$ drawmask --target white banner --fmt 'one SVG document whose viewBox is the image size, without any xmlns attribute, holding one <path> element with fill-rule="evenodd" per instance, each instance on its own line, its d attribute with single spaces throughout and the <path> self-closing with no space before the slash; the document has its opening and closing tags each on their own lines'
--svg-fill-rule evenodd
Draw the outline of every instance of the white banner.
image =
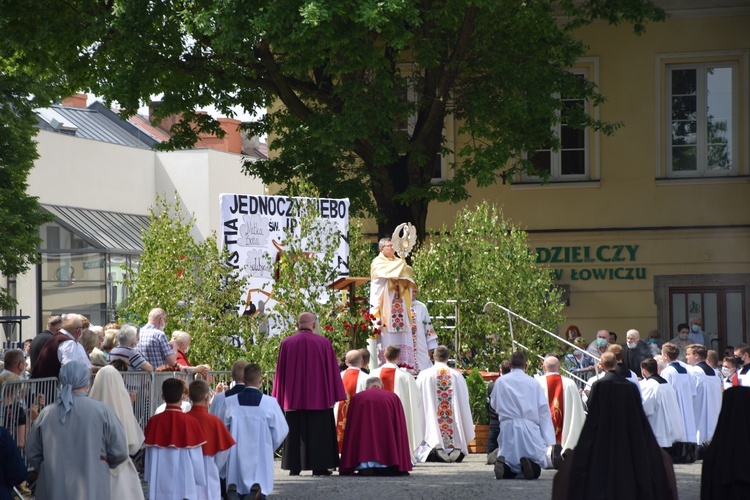
<svg viewBox="0 0 750 500">
<path fill-rule="evenodd" d="M 265 309 L 273 306 L 274 269 L 272 264 L 279 260 L 280 253 L 285 251 L 285 230 L 292 230 L 294 234 L 299 235 L 299 214 L 312 204 L 319 214 L 320 227 L 326 228 L 331 237 L 340 241 L 332 265 L 339 276 L 349 276 L 349 250 L 348 237 L 349 199 L 312 198 L 235 194 L 220 194 L 220 202 L 222 223 L 221 240 L 231 255 L 227 263 L 249 279 L 249 288 L 242 298 L 246 305 L 240 308 L 240 314 L 264 314 Z"/>
</svg>

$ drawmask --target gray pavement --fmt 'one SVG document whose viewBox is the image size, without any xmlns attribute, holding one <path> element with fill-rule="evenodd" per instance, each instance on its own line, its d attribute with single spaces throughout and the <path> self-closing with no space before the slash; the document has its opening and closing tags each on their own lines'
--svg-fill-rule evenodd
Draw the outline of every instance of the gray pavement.
<svg viewBox="0 0 750 500">
<path fill-rule="evenodd" d="M 274 492 L 268 499 L 353 499 L 360 500 L 392 498 L 415 499 L 434 499 L 455 498 L 476 499 L 505 498 L 517 500 L 551 498 L 552 482 L 555 471 L 546 469 L 536 481 L 516 480 L 495 480 L 492 466 L 485 465 L 486 454 L 471 454 L 460 464 L 439 464 L 433 463 L 417 464 L 409 477 L 380 478 L 332 475 L 328 477 L 312 477 L 310 471 L 304 471 L 301 476 L 289 477 L 288 472 L 280 469 L 280 460 L 275 461 Z M 680 500 L 699 500 L 701 462 L 688 465 L 675 465 Z"/>
</svg>

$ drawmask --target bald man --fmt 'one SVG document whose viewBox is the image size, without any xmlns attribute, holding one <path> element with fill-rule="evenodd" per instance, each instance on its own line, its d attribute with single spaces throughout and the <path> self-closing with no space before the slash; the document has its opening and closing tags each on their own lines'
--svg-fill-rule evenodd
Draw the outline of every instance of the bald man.
<svg viewBox="0 0 750 500">
<path fill-rule="evenodd" d="M 298 332 L 282 340 L 279 351 L 272 395 L 284 410 L 289 429 L 284 445 L 281 468 L 290 471 L 290 475 L 299 475 L 301 470 L 312 470 L 313 475 L 326 476 L 331 474 L 331 469 L 339 465 L 339 457 L 336 436 L 336 428 L 333 410 L 335 403 L 346 398 L 335 352 L 329 340 L 313 332 L 317 322 L 315 315 L 305 311 L 298 318 Z"/>
<path fill-rule="evenodd" d="M 165 311 L 160 308 L 155 308 L 150 311 L 148 318 L 148 322 L 140 329 L 139 340 L 136 349 L 151 365 L 154 369 L 165 365 L 173 368 L 177 368 L 177 355 L 169 345 L 169 341 L 164 331 L 167 324 L 167 316 Z"/>
<path fill-rule="evenodd" d="M 559 469 L 562 451 L 574 449 L 585 421 L 585 413 L 581 399 L 574 381 L 559 374 L 560 362 L 556 356 L 549 356 L 544 359 L 543 366 L 544 375 L 537 378 L 543 389 L 549 404 L 557 444 L 553 447 L 548 464 Z"/>
</svg>

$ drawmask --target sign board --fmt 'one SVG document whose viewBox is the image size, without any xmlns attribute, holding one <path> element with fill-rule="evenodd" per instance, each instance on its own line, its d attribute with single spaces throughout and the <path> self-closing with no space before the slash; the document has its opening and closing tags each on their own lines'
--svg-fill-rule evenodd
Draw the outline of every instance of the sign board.
<svg viewBox="0 0 750 500">
<path fill-rule="evenodd" d="M 274 264 L 287 248 L 285 240 L 287 232 L 299 235 L 300 215 L 312 206 L 317 210 L 319 226 L 327 232 L 327 238 L 338 240 L 338 246 L 333 260 L 330 264 L 339 276 L 349 276 L 349 250 L 348 235 L 349 199 L 314 198 L 236 194 L 220 194 L 221 240 L 229 253 L 228 264 L 249 280 L 249 286 L 243 297 L 245 305 L 240 308 L 240 314 L 266 314 L 274 305 Z"/>
</svg>

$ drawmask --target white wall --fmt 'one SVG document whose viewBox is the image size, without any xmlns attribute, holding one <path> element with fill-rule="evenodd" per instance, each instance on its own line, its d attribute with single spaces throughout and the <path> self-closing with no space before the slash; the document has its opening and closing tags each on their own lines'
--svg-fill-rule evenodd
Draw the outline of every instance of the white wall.
<svg viewBox="0 0 750 500">
<path fill-rule="evenodd" d="M 54 132 L 40 131 L 37 137 L 39 157 L 28 178 L 29 194 L 40 198 L 41 203 L 87 208 L 145 215 L 154 201 L 154 173 L 155 153 L 147 149 L 141 149 L 74 137 Z"/>
<path fill-rule="evenodd" d="M 244 157 L 240 155 L 208 149 L 200 149 L 162 153 L 157 153 L 157 162 L 155 170 L 156 192 L 165 195 L 171 200 L 176 190 L 182 205 L 185 215 L 194 214 L 196 219 L 196 229 L 193 236 L 205 240 L 214 230 L 218 236 L 220 228 L 219 194 L 227 193 L 264 194 L 264 186 L 261 180 L 243 175 L 241 169 Z"/>
<path fill-rule="evenodd" d="M 39 197 L 41 203 L 111 211 L 132 214 L 147 215 L 157 194 L 166 194 L 170 200 L 176 191 L 186 214 L 194 213 L 196 220 L 195 238 L 205 239 L 213 231 L 220 233 L 219 194 L 224 193 L 264 194 L 265 188 L 260 180 L 243 175 L 241 169 L 244 156 L 207 149 L 168 152 L 159 152 L 74 137 L 41 130 L 37 137 L 39 157 L 28 178 L 28 194 Z M 37 332 L 38 315 L 36 293 L 36 266 L 27 273 L 17 277 L 17 289 L 18 307 L 31 319 L 23 321 L 23 338 L 32 338 Z"/>
</svg>

